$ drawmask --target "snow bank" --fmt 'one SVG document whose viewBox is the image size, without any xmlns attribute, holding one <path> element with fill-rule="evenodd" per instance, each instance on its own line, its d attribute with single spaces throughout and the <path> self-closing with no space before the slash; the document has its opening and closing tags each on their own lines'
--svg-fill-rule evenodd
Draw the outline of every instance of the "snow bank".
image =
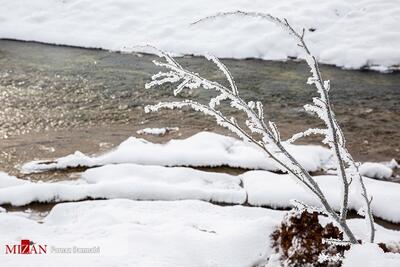
<svg viewBox="0 0 400 267">
<path fill-rule="evenodd" d="M 44 171 L 54 169 L 63 169 L 69 167 L 86 166 L 90 167 L 121 163 L 133 163 L 145 165 L 182 166 L 202 167 L 207 166 L 213 167 L 220 166 L 226 166 L 243 168 L 248 169 L 262 169 L 274 171 L 278 171 L 278 168 L 273 160 L 257 147 L 234 138 L 221 135 L 209 132 L 200 132 L 186 139 L 178 140 L 172 140 L 165 144 L 158 144 L 149 142 L 143 139 L 132 137 L 123 142 L 114 150 L 102 155 L 90 157 L 80 152 L 63 157 L 44 165 L 45 161 L 35 161 L 27 163 L 22 167 L 22 171 L 27 173 Z M 320 146 L 306 145 L 288 145 L 287 148 L 307 171 L 316 171 L 322 169 L 329 161 L 331 157 L 331 152 L 327 149 Z"/>
<path fill-rule="evenodd" d="M 16 206 L 25 205 L 34 202 L 55 202 L 84 200 L 89 198 L 96 199 L 102 199 L 125 198 L 139 200 L 169 200 L 196 199 L 221 203 L 240 204 L 244 203 L 246 199 L 246 193 L 240 185 L 241 181 L 238 177 L 226 174 L 205 172 L 187 168 L 170 168 L 158 166 L 144 166 L 132 164 L 121 164 L 119 165 L 112 165 L 91 169 L 84 173 L 82 179 L 75 181 L 67 181 L 51 183 L 34 183 L 14 178 L 16 182 L 9 183 L 9 187 L 0 188 L 0 204 L 10 204 Z M 0 184 L 13 178 L 0 176 Z"/>
<path fill-rule="evenodd" d="M 19 185 L 26 183 L 27 181 L 20 179 L 17 178 L 13 176 L 11 176 L 6 173 L 0 171 L 0 188 L 2 188 Z"/>
<path fill-rule="evenodd" d="M 267 206 L 275 208 L 288 208 L 292 206 L 290 200 L 296 199 L 314 206 L 319 206 L 319 201 L 304 188 L 288 175 L 284 174 L 278 174 L 266 171 L 249 171 L 239 176 L 201 171 L 188 168 L 176 167 L 170 168 L 159 166 L 145 166 L 133 164 L 116 164 L 90 169 L 84 172 L 80 180 L 49 183 L 34 183 L 14 178 L 15 182 L 8 187 L 0 188 L 0 204 L 10 203 L 15 206 L 25 205 L 34 202 L 49 202 L 76 201 L 90 198 L 101 199 L 127 198 L 137 200 L 170 200 L 193 199 L 232 204 L 242 204 L 246 202 L 251 205 L 258 206 Z M 364 178 L 369 195 L 373 196 L 372 211 L 374 215 L 386 220 L 400 223 L 400 184 Z M 336 210 L 340 209 L 341 184 L 337 176 L 323 175 L 314 177 L 325 194 L 329 202 Z M 363 205 L 360 195 L 355 186 L 351 186 L 349 204 L 350 209 L 358 211 Z M 0 184 L 4 183 L 0 178 Z"/>
<path fill-rule="evenodd" d="M 27 239 L 42 245 L 47 245 L 48 251 L 47 255 L 12 255 L 0 254 L 0 260 L 3 266 L 101 266 L 112 267 L 128 266 L 147 267 L 179 267 L 183 266 L 214 267 L 230 266 L 234 267 L 253 266 L 264 263 L 274 251 L 271 247 L 270 235 L 283 218 L 285 211 L 276 211 L 268 209 L 239 206 L 223 207 L 200 201 L 138 201 L 116 199 L 57 204 L 45 219 L 39 222 L 11 213 L 0 213 L 1 244 L 19 244 L 22 239 Z M 400 262 L 399 255 L 384 254 L 377 248 L 372 245 L 354 246 L 350 252 L 346 253 L 345 266 L 382 266 L 380 260 L 385 263 L 396 264 L 384 266 L 398 266 Z M 53 248 L 72 248 L 75 247 L 99 247 L 100 252 L 95 254 L 56 254 Z M 377 225 L 376 242 L 389 242 L 400 239 L 400 232 L 389 230 Z M 348 220 L 350 226 L 358 236 L 359 232 L 363 231 L 364 221 L 359 219 Z M 352 264 L 364 262 L 368 259 L 376 265 Z"/>
<path fill-rule="evenodd" d="M 137 131 L 136 133 L 140 135 L 150 135 L 163 136 L 169 133 L 179 131 L 179 128 L 177 127 L 165 127 L 163 128 L 145 128 Z"/>
<path fill-rule="evenodd" d="M 78 0 L 34 0 L 20 0 L 18 1 L 2 1 L 1 7 L 5 12 L 1 12 L 0 21 L 0 38 L 10 38 L 22 40 L 31 40 L 49 43 L 120 50 L 125 46 L 132 46 L 150 44 L 178 54 L 201 54 L 210 53 L 219 57 L 232 58 L 246 58 L 251 57 L 272 60 L 285 60 L 289 57 L 298 57 L 302 55 L 292 39 L 278 27 L 267 21 L 251 18 L 233 17 L 213 20 L 190 26 L 192 22 L 218 12 L 241 10 L 248 11 L 266 12 L 282 18 L 286 18 L 297 28 L 305 27 L 307 41 L 320 62 L 331 64 L 347 68 L 359 68 L 370 65 L 373 69 L 384 71 L 389 67 L 400 63 L 400 51 L 398 47 L 400 40 L 400 6 L 397 0 L 359 0 L 355 1 L 337 0 L 328 2 L 315 0 L 303 1 L 291 0 L 287 1 L 273 0 L 265 1 L 227 0 L 223 1 L 203 0 L 180 1 L 176 0 L 165 1 L 161 0 L 148 1 L 144 0 L 100 0 L 96 1 Z"/>
<path fill-rule="evenodd" d="M 47 255 L 10 255 L 0 254 L 1 266 L 118 266 L 157 267 L 198 266 L 230 266 L 234 267 L 253 266 L 262 261 L 272 252 L 269 237 L 275 226 L 280 222 L 284 212 L 265 209 L 238 206 L 230 207 L 222 207 L 199 201 L 189 201 L 155 202 L 123 200 L 109 200 L 105 201 L 88 201 L 76 203 L 57 204 L 41 224 L 31 220 L 6 213 L 0 213 L 1 244 L 19 243 L 22 237 L 40 244 L 47 244 L 49 251 Z M 51 247 L 65 248 L 74 247 L 100 247 L 100 253 L 83 255 L 73 254 L 59 254 L 51 253 Z"/>
<path fill-rule="evenodd" d="M 343 267 L 353 267 L 357 266 L 368 267 L 375 267 L 379 266 L 392 267 L 398 267 L 400 263 L 400 254 L 384 253 L 382 249 L 376 244 L 367 243 L 362 245 L 353 245 L 349 251 L 345 252 L 345 258 L 343 262 Z"/>
<path fill-rule="evenodd" d="M 275 208 L 282 208 L 291 207 L 290 200 L 295 199 L 309 204 L 315 206 L 320 206 L 319 201 L 302 186 L 287 174 L 277 174 L 266 171 L 250 171 L 241 175 L 245 189 L 248 195 L 248 203 L 257 206 L 269 206 Z M 373 214 L 383 219 L 397 223 L 400 223 L 400 184 L 366 178 L 363 178 L 369 195 L 374 197 L 371 206 Z M 340 208 L 341 187 L 340 180 L 335 176 L 323 175 L 313 177 L 319 185 L 321 189 L 325 194 L 328 201 L 334 209 L 339 210 Z M 355 186 L 351 186 L 350 191 L 349 208 L 358 211 L 363 205 L 360 194 L 357 190 Z"/>
<path fill-rule="evenodd" d="M 378 163 L 367 162 L 362 164 L 359 168 L 360 174 L 371 178 L 385 179 L 389 179 L 392 175 L 393 174 L 393 170 L 389 167 L 383 164 L 379 163 Z"/>
</svg>

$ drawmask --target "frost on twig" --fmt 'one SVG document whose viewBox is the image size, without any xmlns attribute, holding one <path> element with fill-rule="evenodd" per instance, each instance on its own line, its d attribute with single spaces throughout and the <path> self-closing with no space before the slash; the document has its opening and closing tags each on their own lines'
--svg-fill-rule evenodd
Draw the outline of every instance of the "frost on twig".
<svg viewBox="0 0 400 267">
<path fill-rule="evenodd" d="M 338 253 L 334 255 L 324 254 L 326 253 L 322 253 L 319 255 L 318 262 L 321 263 L 326 263 L 326 262 L 339 264 L 343 259 L 343 256 Z"/>
<path fill-rule="evenodd" d="M 345 144 L 345 139 L 341 129 L 336 120 L 335 115 L 332 109 L 329 98 L 330 84 L 330 80 L 323 80 L 317 60 L 311 53 L 304 40 L 305 29 L 300 32 L 296 31 L 289 23 L 286 19 L 280 19 L 270 15 L 258 12 L 250 12 L 237 11 L 231 12 L 219 13 L 215 15 L 198 20 L 193 24 L 198 24 L 208 20 L 226 16 L 239 16 L 254 17 L 268 20 L 276 24 L 282 28 L 295 38 L 298 46 L 302 48 L 305 53 L 305 59 L 310 68 L 312 76 L 307 79 L 307 84 L 314 85 L 320 97 L 313 98 L 313 104 L 304 105 L 306 110 L 315 114 L 324 122 L 326 129 L 309 129 L 301 133 L 296 134 L 286 142 L 293 142 L 303 137 L 313 134 L 319 134 L 324 136 L 323 142 L 329 146 L 335 156 L 336 170 L 342 181 L 342 201 L 340 213 L 340 220 L 345 221 L 347 217 L 348 208 L 349 188 L 353 180 L 356 180 L 358 189 L 360 188 L 360 195 L 362 196 L 366 213 L 366 219 L 369 226 L 370 237 L 370 241 L 374 242 L 374 234 L 375 230 L 371 210 L 371 200 L 368 196 L 362 177 L 359 172 L 357 164 L 348 151 Z"/>
<path fill-rule="evenodd" d="M 305 106 L 306 110 L 315 114 L 324 122 L 326 128 L 309 129 L 294 135 L 286 141 L 282 141 L 278 128 L 274 122 L 265 120 L 263 104 L 259 101 L 245 102 L 240 96 L 238 88 L 230 71 L 220 60 L 212 56 L 205 56 L 209 61 L 213 62 L 224 75 L 229 85 L 225 86 L 219 83 L 207 79 L 183 67 L 167 53 L 157 50 L 157 54 L 166 61 L 153 60 L 155 65 L 165 68 L 167 71 L 160 72 L 152 76 L 152 81 L 146 84 L 146 89 L 168 83 L 177 84 L 173 94 L 177 95 L 186 89 L 195 89 L 200 88 L 217 92 L 216 96 L 211 98 L 208 104 L 203 104 L 193 100 L 186 100 L 174 102 L 163 102 L 145 107 L 146 112 L 187 107 L 214 117 L 217 123 L 234 133 L 244 140 L 253 143 L 265 152 L 267 156 L 273 159 L 282 170 L 286 171 L 318 198 L 326 213 L 339 224 L 351 243 L 359 243 L 348 226 L 346 220 L 348 208 L 349 188 L 353 180 L 357 181 L 365 203 L 366 217 L 370 227 L 370 239 L 373 243 L 374 235 L 374 225 L 371 210 L 371 203 L 357 165 L 347 150 L 345 144 L 345 138 L 332 110 L 329 97 L 330 82 L 323 79 L 316 59 L 311 53 L 304 40 L 304 30 L 299 33 L 290 25 L 286 19 L 280 19 L 267 14 L 255 12 L 247 12 L 238 11 L 234 12 L 221 13 L 196 21 L 193 25 L 199 24 L 203 21 L 220 17 L 233 15 L 259 17 L 273 22 L 281 27 L 296 39 L 298 46 L 304 50 L 307 63 L 312 74 L 306 83 L 315 86 L 319 96 L 314 98 L 312 103 Z M 328 202 L 324 194 L 314 179 L 285 148 L 284 144 L 294 142 L 303 137 L 316 134 L 323 136 L 323 142 L 329 146 L 333 153 L 337 172 L 342 182 L 342 200 L 340 212 L 338 215 Z M 240 125 L 235 117 L 227 117 L 218 107 L 224 100 L 233 108 L 245 113 L 247 118 Z"/>
<path fill-rule="evenodd" d="M 347 246 L 351 244 L 350 242 L 344 240 L 328 238 L 327 239 L 323 239 L 323 243 L 329 244 L 337 246 Z"/>
<path fill-rule="evenodd" d="M 325 210 L 318 207 L 311 206 L 304 203 L 300 201 L 293 199 L 291 200 L 290 201 L 291 205 L 297 210 L 301 212 L 306 211 L 309 213 L 314 213 L 314 212 L 325 215 L 329 216 L 329 214 L 327 214 Z"/>
</svg>

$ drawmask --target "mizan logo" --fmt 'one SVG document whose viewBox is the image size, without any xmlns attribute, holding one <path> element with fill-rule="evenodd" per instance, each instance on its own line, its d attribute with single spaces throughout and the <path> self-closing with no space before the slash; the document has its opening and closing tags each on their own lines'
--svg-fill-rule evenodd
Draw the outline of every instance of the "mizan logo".
<svg viewBox="0 0 400 267">
<path fill-rule="evenodd" d="M 47 245 L 42 245 L 36 244 L 32 241 L 28 240 L 21 240 L 21 243 L 17 245 L 6 245 L 6 249 L 5 254 L 46 254 L 47 252 Z"/>
</svg>

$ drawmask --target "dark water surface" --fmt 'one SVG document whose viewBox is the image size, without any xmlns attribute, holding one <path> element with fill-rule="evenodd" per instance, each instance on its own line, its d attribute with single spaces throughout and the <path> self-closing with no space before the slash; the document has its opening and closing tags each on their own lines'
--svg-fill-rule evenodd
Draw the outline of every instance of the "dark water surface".
<svg viewBox="0 0 400 267">
<path fill-rule="evenodd" d="M 148 127 L 177 126 L 181 128 L 180 136 L 187 136 L 204 129 L 223 132 L 212 120 L 193 112 L 168 111 L 157 114 L 145 114 L 143 110 L 144 105 L 172 99 L 172 87 L 144 90 L 144 84 L 149 80 L 151 75 L 160 71 L 150 62 L 155 58 L 149 55 L 113 53 L 106 51 L 47 45 L 35 43 L 0 40 L 0 153 L 1 169 L 18 175 L 18 164 L 37 158 L 51 158 L 71 153 L 77 150 L 88 153 L 95 153 L 110 148 L 135 133 L 137 129 Z M 400 157 L 400 73 L 384 74 L 368 71 L 349 71 L 330 66 L 322 66 L 323 76 L 331 81 L 332 88 L 331 93 L 335 111 L 347 137 L 349 148 L 357 160 L 381 161 Z M 302 106 L 310 101 L 316 90 L 305 84 L 309 71 L 304 62 L 277 62 L 257 60 L 230 60 L 222 60 L 231 70 L 245 100 L 261 99 L 265 106 L 268 119 L 275 121 L 285 137 L 311 126 L 318 126 L 319 121 L 303 111 Z M 199 57 L 186 57 L 177 59 L 184 65 L 208 78 L 223 82 L 223 77 L 212 64 Z M 196 90 L 183 94 L 203 102 L 210 96 L 210 92 Z M 175 134 L 167 137 L 151 137 L 153 141 L 163 142 L 179 135 Z M 231 113 L 241 118 L 241 113 Z"/>
</svg>

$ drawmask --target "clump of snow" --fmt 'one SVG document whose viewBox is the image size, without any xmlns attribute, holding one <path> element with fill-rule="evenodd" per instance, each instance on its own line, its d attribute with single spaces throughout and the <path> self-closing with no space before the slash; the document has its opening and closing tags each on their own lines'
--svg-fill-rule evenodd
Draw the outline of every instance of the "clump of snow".
<svg viewBox="0 0 400 267">
<path fill-rule="evenodd" d="M 0 188 L 0 204 L 10 204 L 16 206 L 20 206 L 35 202 L 49 202 L 76 201 L 90 198 L 95 199 L 102 199 L 125 198 L 139 200 L 168 200 L 197 199 L 221 203 L 240 204 L 246 202 L 246 192 L 240 185 L 242 181 L 238 177 L 227 174 L 206 172 L 188 168 L 170 168 L 158 166 L 144 166 L 133 164 L 120 164 L 118 165 L 109 165 L 88 170 L 82 175 L 82 179 L 74 181 L 67 181 L 51 183 L 42 182 L 38 183 L 27 182 L 16 178 L 16 182 L 8 187 Z M 0 183 L 11 178 L 0 176 Z"/>
<path fill-rule="evenodd" d="M 163 128 L 145 128 L 137 131 L 136 133 L 140 135 L 150 135 L 163 136 L 169 133 L 179 131 L 179 128 L 177 127 L 165 127 Z"/>
<path fill-rule="evenodd" d="M 284 214 L 284 212 L 265 209 L 239 206 L 223 207 L 199 201 L 136 201 L 115 199 L 103 201 L 89 201 L 73 203 L 65 203 L 56 205 L 42 223 L 37 222 L 7 213 L 0 213 L 1 244 L 19 243 L 22 238 L 31 240 L 39 244 L 46 244 L 48 248 L 48 255 L 31 255 L 25 256 L 0 254 L 2 266 L 102 266 L 108 267 L 131 266 L 146 267 L 150 266 L 165 267 L 190 266 L 229 266 L 233 267 L 254 266 L 265 261 L 272 251 L 269 236 Z M 95 254 L 56 254 L 50 249 L 74 247 L 100 247 L 100 252 Z"/>
<path fill-rule="evenodd" d="M 378 163 L 367 162 L 362 164 L 359 168 L 360 174 L 367 177 L 373 178 L 384 179 L 388 179 L 392 176 L 393 172 L 392 168 L 383 164 L 379 163 Z"/>
<path fill-rule="evenodd" d="M 291 200 L 295 199 L 312 206 L 321 207 L 319 200 L 313 195 L 308 193 L 307 189 L 302 186 L 287 174 L 278 174 L 265 171 L 250 171 L 241 175 L 245 189 L 248 195 L 248 203 L 257 206 L 267 206 L 275 208 L 284 208 L 291 207 Z M 390 182 L 364 178 L 364 183 L 368 189 L 368 193 L 373 197 L 371 208 L 374 215 L 383 219 L 394 222 L 400 222 L 400 201 L 399 196 L 400 188 L 400 184 Z M 341 203 L 340 179 L 336 176 L 330 175 L 322 175 L 313 177 L 324 193 L 328 201 L 334 209 L 339 210 Z M 349 198 L 349 209 L 357 211 L 363 206 L 361 196 L 356 187 L 350 187 Z"/>
<path fill-rule="evenodd" d="M 0 188 L 2 188 L 19 185 L 27 183 L 28 181 L 17 178 L 13 176 L 8 175 L 7 173 L 3 172 L 0 171 Z"/>
<path fill-rule="evenodd" d="M 387 166 L 392 169 L 395 169 L 400 168 L 400 166 L 398 162 L 393 158 L 391 161 L 386 164 L 386 166 Z"/>
<path fill-rule="evenodd" d="M 121 143 L 116 149 L 102 155 L 90 157 L 78 151 L 73 154 L 57 159 L 49 163 L 42 161 L 35 161 L 24 164 L 22 168 L 23 172 L 27 173 L 44 171 L 54 169 L 63 169 L 69 167 L 85 166 L 89 167 L 107 165 L 105 164 L 133 163 L 145 165 L 208 167 L 227 166 L 248 169 L 262 169 L 274 171 L 280 170 L 273 159 L 268 158 L 267 154 L 254 145 L 242 141 L 235 138 L 225 136 L 209 132 L 200 132 L 186 139 L 178 140 L 172 140 L 165 144 L 160 144 L 152 143 L 143 139 L 132 137 Z M 299 162 L 308 171 L 317 171 L 322 169 L 329 164 L 331 157 L 331 152 L 326 148 L 320 146 L 310 145 L 292 145 L 290 144 L 285 147 Z"/>
<path fill-rule="evenodd" d="M 7 211 L 5 208 L 3 212 L 8 212 L 8 213 L 13 215 L 30 219 L 36 221 L 41 222 L 49 213 L 49 211 L 41 211 L 33 210 L 29 208 L 26 208 L 28 209 L 17 211 Z"/>
<path fill-rule="evenodd" d="M 345 256 L 343 262 L 343 267 L 353 267 L 357 266 L 368 267 L 375 267 L 379 266 L 392 267 L 398 267 L 400 263 L 400 254 L 384 253 L 382 249 L 376 244 L 372 243 L 367 243 L 360 245 L 352 245 L 349 251 L 345 252 Z"/>
<path fill-rule="evenodd" d="M 290 0 L 286 1 L 272 0 L 264 1 L 228 0 L 223 1 L 203 0 L 180 1 L 174 0 L 167 1 L 159 0 L 148 1 L 144 0 L 108 0 L 88 1 L 21 0 L 17 1 L 4 1 L 2 8 L 8 12 L 2 12 L 0 19 L 0 38 L 8 38 L 87 47 L 92 47 L 116 50 L 138 50 L 124 47 L 151 44 L 176 54 L 213 54 L 221 58 L 258 58 L 272 60 L 285 60 L 289 57 L 301 57 L 300 49 L 295 46 L 290 36 L 278 27 L 269 22 L 253 18 L 241 17 L 221 18 L 190 26 L 193 22 L 216 13 L 236 10 L 266 12 L 282 18 L 286 18 L 294 25 L 305 28 L 307 40 L 314 54 L 320 62 L 348 68 L 361 68 L 368 65 L 373 70 L 386 71 L 390 67 L 400 63 L 400 51 L 397 46 L 400 41 L 400 6 L 397 0 L 378 1 L 362 0 L 355 1 L 337 0 L 328 2 L 315 0 L 303 1 Z"/>
</svg>

